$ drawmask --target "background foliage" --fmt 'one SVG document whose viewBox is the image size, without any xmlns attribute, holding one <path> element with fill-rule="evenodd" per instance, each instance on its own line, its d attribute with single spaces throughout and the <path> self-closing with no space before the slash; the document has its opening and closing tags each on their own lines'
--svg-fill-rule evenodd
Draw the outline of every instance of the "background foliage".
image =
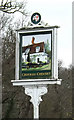
<svg viewBox="0 0 74 120">
<path fill-rule="evenodd" d="M 24 88 L 20 87 L 13 87 L 13 86 L 10 81 L 14 79 L 15 69 L 15 43 L 16 39 L 15 30 L 18 28 L 25 26 L 25 21 L 24 23 L 23 19 L 27 17 L 27 13 L 25 8 L 25 13 L 22 12 L 22 14 L 23 16 L 21 21 L 19 17 L 18 21 L 14 21 L 14 15 L 13 15 L 9 13 L 14 13 L 14 10 L 16 13 L 16 7 L 18 6 L 20 10 L 20 8 L 19 3 L 16 3 L 16 2 L 13 4 L 11 0 L 10 0 L 8 4 L 6 0 L 6 5 L 5 2 L 2 0 L 1 0 L 0 9 L 0 30 L 1 34 L 0 37 L 2 40 L 2 109 L 2 114 L 3 118 L 32 118 L 33 116 L 33 107 L 29 100 L 30 100 L 30 97 L 24 94 Z M 55 85 L 49 85 L 48 88 L 48 93 L 41 98 L 43 98 L 43 102 L 41 102 L 40 107 L 40 118 L 72 118 L 72 74 L 74 70 L 71 65 L 68 69 L 62 67 L 62 61 L 59 61 L 58 65 L 60 66 L 58 67 L 59 73 L 59 78 L 62 78 L 62 84 L 61 86 Z M 21 2 L 22 6 L 21 10 L 23 10 L 23 2 L 22 4 Z M 15 4 L 15 9 L 12 9 L 14 5 Z M 20 12 L 21 11 L 17 10 L 18 11 Z M 24 4 L 25 6 L 25 3 Z M 10 9 L 12 10 L 9 10 Z M 19 21 L 21 22 L 18 22 Z"/>
</svg>

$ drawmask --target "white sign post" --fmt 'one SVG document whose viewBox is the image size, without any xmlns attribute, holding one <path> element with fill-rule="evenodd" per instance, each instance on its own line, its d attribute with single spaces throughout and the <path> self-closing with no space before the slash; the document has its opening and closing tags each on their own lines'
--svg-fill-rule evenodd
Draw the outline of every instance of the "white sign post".
<svg viewBox="0 0 74 120">
<path fill-rule="evenodd" d="M 37 119 L 39 118 L 39 105 L 41 101 L 42 101 L 41 96 L 47 93 L 47 87 L 45 86 L 40 87 L 42 86 L 37 87 L 39 86 L 33 86 L 31 87 L 25 87 L 25 93 L 30 96 L 31 96 L 31 98 L 30 102 L 32 102 L 34 110 L 34 118 Z"/>
<path fill-rule="evenodd" d="M 50 84 L 56 84 L 61 85 L 61 81 L 63 80 L 59 79 L 58 80 L 52 79 L 54 80 L 49 80 L 51 81 L 47 80 L 43 82 L 43 80 L 39 81 L 41 80 L 37 81 L 31 80 L 33 81 L 29 80 L 28 82 L 24 80 L 19 81 L 21 80 L 14 80 L 10 81 L 13 83 L 13 86 L 21 86 L 25 88 L 25 94 L 31 97 L 30 103 L 31 102 L 32 102 L 34 110 L 34 119 L 39 119 L 39 105 L 42 100 L 41 96 L 47 93 L 48 92 L 47 85 Z M 38 86 L 37 84 L 38 81 Z"/>
<path fill-rule="evenodd" d="M 16 43 L 16 55 L 15 64 L 16 62 L 15 69 L 15 80 L 12 80 L 13 86 L 21 86 L 25 88 L 25 94 L 29 95 L 31 98 L 30 102 L 32 102 L 34 110 L 34 119 L 39 119 L 39 105 L 41 101 L 42 101 L 41 96 L 47 93 L 48 91 L 47 86 L 51 84 L 56 84 L 61 85 L 61 79 L 58 79 L 58 68 L 57 51 L 57 30 L 58 26 L 49 26 L 47 27 L 35 27 L 23 28 L 17 31 L 17 35 L 16 38 L 17 38 Z M 32 44 L 30 41 L 32 37 Z M 35 37 L 37 41 L 34 41 Z M 47 48 L 46 46 L 47 44 Z"/>
</svg>

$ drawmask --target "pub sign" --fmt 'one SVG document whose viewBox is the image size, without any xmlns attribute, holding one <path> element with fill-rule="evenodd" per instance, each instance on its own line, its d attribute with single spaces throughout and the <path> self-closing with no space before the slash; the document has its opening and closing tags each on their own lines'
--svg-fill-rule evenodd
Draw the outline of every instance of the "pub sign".
<svg viewBox="0 0 74 120">
<path fill-rule="evenodd" d="M 57 60 L 57 42 L 56 37 L 57 39 L 56 35 L 58 34 L 56 34 L 58 26 L 53 26 L 49 27 L 34 27 L 26 28 L 22 28 L 19 30 L 17 30 L 17 34 L 16 47 L 16 72 L 15 76 L 16 78 L 14 79 L 19 79 L 23 80 L 28 79 L 26 80 L 31 79 L 45 79 L 43 80 L 48 79 L 56 78 L 58 77 Z"/>
</svg>

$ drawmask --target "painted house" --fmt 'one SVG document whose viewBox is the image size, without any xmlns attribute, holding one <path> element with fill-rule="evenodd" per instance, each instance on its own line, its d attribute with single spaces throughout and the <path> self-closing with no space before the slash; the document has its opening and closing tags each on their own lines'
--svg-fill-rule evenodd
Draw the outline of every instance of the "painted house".
<svg viewBox="0 0 74 120">
<path fill-rule="evenodd" d="M 48 54 L 46 53 L 45 52 L 44 42 L 36 43 L 35 44 L 33 40 L 32 39 L 32 44 L 27 46 L 22 47 L 22 54 L 23 62 L 27 62 L 36 63 L 44 62 L 42 63 L 46 62 L 47 64 L 48 60 Z"/>
</svg>

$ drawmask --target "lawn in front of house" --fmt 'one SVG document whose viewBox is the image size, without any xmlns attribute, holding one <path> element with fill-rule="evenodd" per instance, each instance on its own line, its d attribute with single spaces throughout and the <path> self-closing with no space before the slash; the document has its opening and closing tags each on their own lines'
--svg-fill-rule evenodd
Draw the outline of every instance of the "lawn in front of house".
<svg viewBox="0 0 74 120">
<path fill-rule="evenodd" d="M 34 68 L 36 67 L 30 68 L 22 68 L 22 72 L 23 71 L 27 70 L 25 71 L 33 70 L 51 70 L 51 61 L 50 63 L 45 65 L 41 65 L 41 67 L 38 67 Z"/>
</svg>

